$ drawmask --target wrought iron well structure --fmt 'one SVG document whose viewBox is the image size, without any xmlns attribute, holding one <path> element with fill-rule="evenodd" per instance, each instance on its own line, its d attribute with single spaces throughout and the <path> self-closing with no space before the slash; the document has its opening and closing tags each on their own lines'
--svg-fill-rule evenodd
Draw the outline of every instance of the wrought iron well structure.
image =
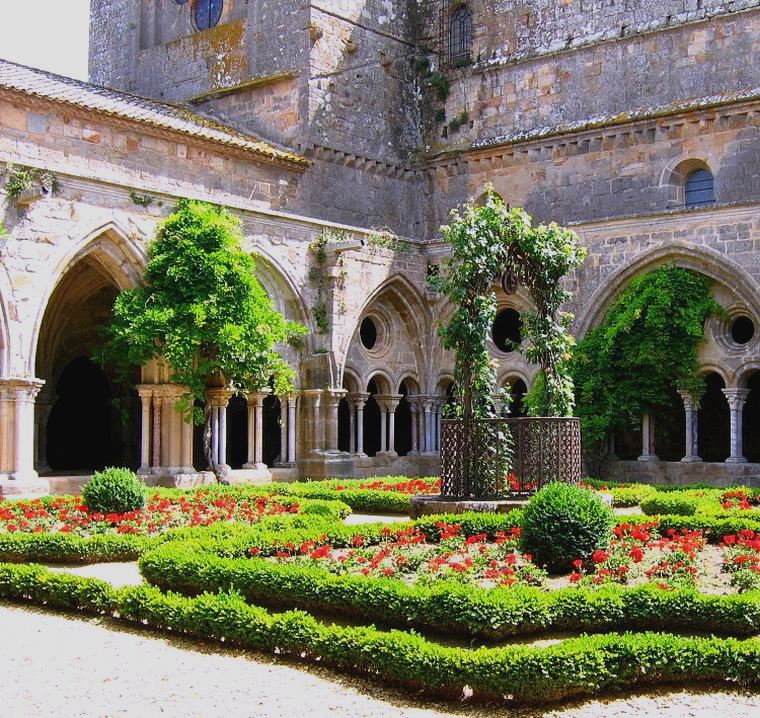
<svg viewBox="0 0 760 718">
<path fill-rule="evenodd" d="M 464 499 L 493 499 L 508 493 L 532 493 L 550 482 L 579 483 L 581 479 L 582 464 L 580 420 L 576 418 L 550 417 L 529 417 L 523 418 L 461 419 L 443 420 L 441 432 L 441 496 Z M 512 451 L 512 471 L 509 475 L 502 468 L 504 463 L 500 458 Z"/>
</svg>

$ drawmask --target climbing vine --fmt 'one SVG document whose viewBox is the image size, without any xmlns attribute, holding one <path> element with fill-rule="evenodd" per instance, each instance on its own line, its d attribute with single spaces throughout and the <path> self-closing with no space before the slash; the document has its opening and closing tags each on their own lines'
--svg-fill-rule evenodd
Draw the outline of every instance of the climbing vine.
<svg viewBox="0 0 760 718">
<path fill-rule="evenodd" d="M 578 413 L 581 418 L 586 447 L 598 445 L 612 432 L 637 425 L 642 414 L 666 407 L 673 389 L 684 389 L 699 393 L 703 385 L 696 372 L 698 347 L 703 337 L 706 318 L 724 311 L 710 295 L 710 280 L 702 274 L 674 266 L 665 266 L 634 278 L 609 310 L 603 324 L 589 332 L 577 347 L 573 363 L 573 373 L 578 393 Z"/>
<path fill-rule="evenodd" d="M 533 397 L 531 407 L 533 415 L 566 416 L 573 412 L 573 386 L 568 364 L 574 342 L 567 329 L 571 317 L 561 312 L 559 307 L 570 297 L 560 284 L 564 276 L 583 262 L 586 252 L 575 233 L 555 224 L 533 226 L 531 217 L 520 208 L 509 209 L 489 186 L 484 206 L 469 204 L 460 212 L 455 210 L 448 225 L 441 228 L 442 236 L 451 246 L 451 254 L 442 264 L 440 271 L 429 279 L 433 287 L 447 296 L 454 306 L 452 318 L 440 331 L 445 348 L 456 353 L 455 373 L 459 414 L 464 418 L 490 416 L 495 383 L 495 368 L 489 357 L 486 341 L 496 314 L 494 284 L 504 272 L 510 273 L 527 288 L 536 310 L 523 314 L 528 343 L 526 357 L 541 368 L 541 394 Z"/>
</svg>

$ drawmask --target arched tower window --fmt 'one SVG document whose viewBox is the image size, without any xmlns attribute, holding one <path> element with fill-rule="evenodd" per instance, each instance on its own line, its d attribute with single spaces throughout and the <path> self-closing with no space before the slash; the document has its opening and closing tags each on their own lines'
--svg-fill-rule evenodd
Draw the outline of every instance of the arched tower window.
<svg viewBox="0 0 760 718">
<path fill-rule="evenodd" d="M 685 204 L 686 207 L 698 207 L 715 204 L 714 183 L 713 174 L 707 169 L 701 168 L 693 171 L 686 177 L 684 188 Z"/>
<path fill-rule="evenodd" d="M 224 5 L 223 0 L 196 0 L 193 10 L 193 20 L 196 27 L 199 31 L 207 30 L 216 26 L 220 21 Z"/>
<path fill-rule="evenodd" d="M 459 6 L 451 15 L 449 25 L 449 62 L 454 65 L 469 62 L 472 43 L 472 14 L 466 6 Z"/>
</svg>

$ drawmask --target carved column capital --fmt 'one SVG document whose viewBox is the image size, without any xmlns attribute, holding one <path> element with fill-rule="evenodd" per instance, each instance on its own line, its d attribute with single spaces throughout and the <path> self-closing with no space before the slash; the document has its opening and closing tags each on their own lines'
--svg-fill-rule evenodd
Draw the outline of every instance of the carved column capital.
<svg viewBox="0 0 760 718">
<path fill-rule="evenodd" d="M 723 388 L 722 392 L 726 398 L 730 409 L 733 411 L 740 411 L 746 402 L 749 395 L 749 390 L 740 388 Z"/>
</svg>

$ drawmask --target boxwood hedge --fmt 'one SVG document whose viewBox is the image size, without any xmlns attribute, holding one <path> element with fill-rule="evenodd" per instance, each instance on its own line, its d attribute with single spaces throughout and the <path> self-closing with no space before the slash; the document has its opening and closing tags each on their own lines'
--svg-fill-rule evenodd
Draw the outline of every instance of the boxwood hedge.
<svg viewBox="0 0 760 718">
<path fill-rule="evenodd" d="M 28 601 L 54 608 L 107 614 L 149 629 L 160 629 L 179 634 L 312 661 L 344 671 L 448 697 L 460 697 L 468 687 L 476 698 L 507 699 L 517 703 L 542 703 L 598 693 L 604 690 L 644 684 L 730 681 L 734 685 L 760 683 L 760 644 L 755 640 L 689 637 L 652 633 L 596 635 L 573 638 L 548 647 L 522 646 L 468 649 L 441 645 L 409 632 L 325 625 L 306 613 L 296 611 L 274 614 L 245 602 L 241 597 L 231 593 L 207 594 L 190 598 L 148 587 L 113 588 L 98 580 L 52 573 L 39 567 L 0 564 L 0 597 L 17 601 Z"/>
</svg>

